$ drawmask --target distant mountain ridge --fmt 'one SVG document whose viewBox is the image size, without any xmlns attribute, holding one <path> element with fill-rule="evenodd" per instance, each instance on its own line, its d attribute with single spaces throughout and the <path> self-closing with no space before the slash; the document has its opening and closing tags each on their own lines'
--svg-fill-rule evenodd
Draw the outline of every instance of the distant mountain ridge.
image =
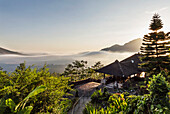
<svg viewBox="0 0 170 114">
<path fill-rule="evenodd" d="M 8 50 L 0 47 L 0 54 L 10 54 L 23 55 L 22 53 L 17 52 Z"/>
<path fill-rule="evenodd" d="M 142 44 L 142 39 L 140 38 L 136 38 L 138 39 L 135 39 L 131 41 L 128 41 L 130 42 L 123 44 L 125 45 L 120 45 L 116 44 L 110 47 L 105 48 L 101 49 L 98 53 L 98 51 L 94 52 L 88 52 L 80 53 L 80 54 L 85 56 L 86 54 L 86 56 L 97 55 L 101 53 L 105 53 L 100 51 L 104 51 L 117 52 L 139 52 L 140 50 L 140 48 Z M 25 54 L 14 51 L 13 51 L 0 47 L 0 55 L 7 54 L 23 55 L 36 55 L 34 54 Z"/>
<path fill-rule="evenodd" d="M 128 41 L 130 42 L 123 44 L 125 45 L 120 45 L 116 44 L 110 47 L 105 48 L 101 49 L 101 51 L 105 51 L 118 52 L 139 52 L 140 50 L 140 48 L 142 44 L 142 39 L 140 38 L 136 38 L 138 39 L 135 39 L 131 41 Z"/>
</svg>

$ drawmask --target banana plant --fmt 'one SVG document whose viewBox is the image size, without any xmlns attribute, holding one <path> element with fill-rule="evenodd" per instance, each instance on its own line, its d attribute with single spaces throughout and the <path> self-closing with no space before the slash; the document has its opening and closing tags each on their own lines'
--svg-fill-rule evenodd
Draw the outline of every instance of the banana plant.
<svg viewBox="0 0 170 114">
<path fill-rule="evenodd" d="M 10 108 L 12 113 L 23 114 L 30 114 L 33 108 L 32 106 L 27 106 L 25 107 L 26 104 L 29 99 L 30 98 L 37 95 L 38 94 L 46 90 L 46 86 L 42 85 L 37 87 L 30 93 L 29 93 L 27 97 L 26 97 L 20 102 L 16 105 L 14 101 L 10 98 L 6 100 L 6 106 Z"/>
</svg>

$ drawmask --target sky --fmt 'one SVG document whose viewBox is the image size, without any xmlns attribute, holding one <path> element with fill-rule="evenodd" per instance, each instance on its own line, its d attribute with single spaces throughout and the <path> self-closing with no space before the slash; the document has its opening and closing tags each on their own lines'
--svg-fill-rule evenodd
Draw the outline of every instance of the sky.
<svg viewBox="0 0 170 114">
<path fill-rule="evenodd" d="M 142 38 L 146 34 L 151 31 L 148 30 L 150 22 L 154 13 L 159 13 L 163 22 L 164 26 L 162 30 L 166 32 L 170 31 L 170 1 L 166 0 L 162 1 L 163 0 L 0 0 L 0 46 L 8 49 L 21 52 L 46 53 L 66 54 L 77 53 L 87 51 L 97 51 L 103 48 L 117 44 L 123 44 L 127 42 L 137 38 Z"/>
</svg>

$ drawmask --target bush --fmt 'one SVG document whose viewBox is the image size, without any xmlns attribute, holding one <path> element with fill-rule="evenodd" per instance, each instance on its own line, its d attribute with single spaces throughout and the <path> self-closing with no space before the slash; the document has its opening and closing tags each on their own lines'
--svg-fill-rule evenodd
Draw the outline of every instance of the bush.
<svg viewBox="0 0 170 114">
<path fill-rule="evenodd" d="M 26 104 L 33 107 L 32 113 L 42 112 L 45 113 L 49 112 L 52 113 L 66 113 L 71 104 L 71 100 L 68 100 L 67 96 L 71 95 L 67 92 L 71 89 L 71 85 L 68 85 L 68 81 L 69 79 L 68 77 L 60 76 L 55 76 L 51 75 L 45 65 L 42 69 L 35 69 L 37 68 L 32 69 L 30 66 L 26 69 L 25 63 L 19 65 L 15 71 L 10 74 L 8 74 L 4 71 L 0 71 L 0 98 L 7 100 L 9 98 L 13 99 L 16 104 L 17 104 L 23 100 L 28 94 L 38 86 L 40 85 L 44 85 L 48 88 L 47 89 L 46 91 L 38 95 L 31 98 Z M 8 108 L 5 108 L 5 112 L 8 111 Z"/>
<path fill-rule="evenodd" d="M 126 99 L 125 99 L 123 94 L 112 94 L 114 95 L 110 96 L 108 102 L 109 102 L 109 106 L 110 110 L 111 110 L 113 111 L 114 109 L 114 113 L 117 113 L 122 111 L 125 112 L 127 110 L 128 106 Z"/>
<path fill-rule="evenodd" d="M 31 97 L 35 96 L 40 93 L 46 90 L 46 87 L 42 85 L 40 86 L 39 86 L 32 91 L 32 92 L 28 94 L 28 96 L 23 99 L 25 100 L 23 100 L 16 105 L 14 101 L 10 98 L 6 100 L 5 101 L 5 106 L 10 108 L 11 112 L 11 113 L 24 114 L 30 114 L 33 108 L 32 106 L 27 106 L 25 107 L 26 104 Z"/>
<path fill-rule="evenodd" d="M 101 90 L 96 90 L 91 96 L 91 103 L 100 105 L 105 104 L 108 100 L 111 94 L 108 92 L 106 88 L 105 87 L 103 91 L 105 92 L 100 91 L 102 90 L 100 89 Z"/>
<path fill-rule="evenodd" d="M 168 95 L 169 89 L 170 91 L 170 86 L 168 82 L 167 80 L 166 82 L 166 79 L 163 74 L 165 73 L 160 74 L 162 73 L 157 74 L 159 75 L 153 75 L 153 77 L 154 78 L 150 79 L 148 86 L 148 90 L 150 93 L 150 98 L 152 103 L 151 110 L 154 113 L 160 113 L 167 112 L 167 111 L 170 107 L 169 99 Z"/>
<path fill-rule="evenodd" d="M 168 93 L 169 91 L 169 84 L 166 80 L 164 76 L 161 73 L 157 75 L 152 76 L 154 77 L 150 79 L 148 86 L 148 92 L 149 90 L 150 94 L 141 95 L 135 96 L 137 95 L 129 95 L 128 91 L 121 94 L 120 93 L 116 93 L 110 96 L 109 99 L 104 99 L 103 93 L 99 90 L 94 92 L 91 97 L 92 101 L 86 106 L 85 113 L 83 114 L 90 114 L 94 113 L 101 114 L 108 114 L 106 113 L 113 114 L 119 113 L 132 114 L 168 114 L 170 110 L 170 105 Z"/>
</svg>

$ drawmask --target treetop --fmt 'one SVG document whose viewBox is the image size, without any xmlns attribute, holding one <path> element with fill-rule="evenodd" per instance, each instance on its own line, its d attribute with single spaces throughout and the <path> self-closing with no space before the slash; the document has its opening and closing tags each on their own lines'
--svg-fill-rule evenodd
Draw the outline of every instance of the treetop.
<svg viewBox="0 0 170 114">
<path fill-rule="evenodd" d="M 159 14 L 155 13 L 153 17 L 152 18 L 151 23 L 149 29 L 155 31 L 156 31 L 162 28 L 163 26 L 162 20 L 160 18 Z"/>
</svg>

